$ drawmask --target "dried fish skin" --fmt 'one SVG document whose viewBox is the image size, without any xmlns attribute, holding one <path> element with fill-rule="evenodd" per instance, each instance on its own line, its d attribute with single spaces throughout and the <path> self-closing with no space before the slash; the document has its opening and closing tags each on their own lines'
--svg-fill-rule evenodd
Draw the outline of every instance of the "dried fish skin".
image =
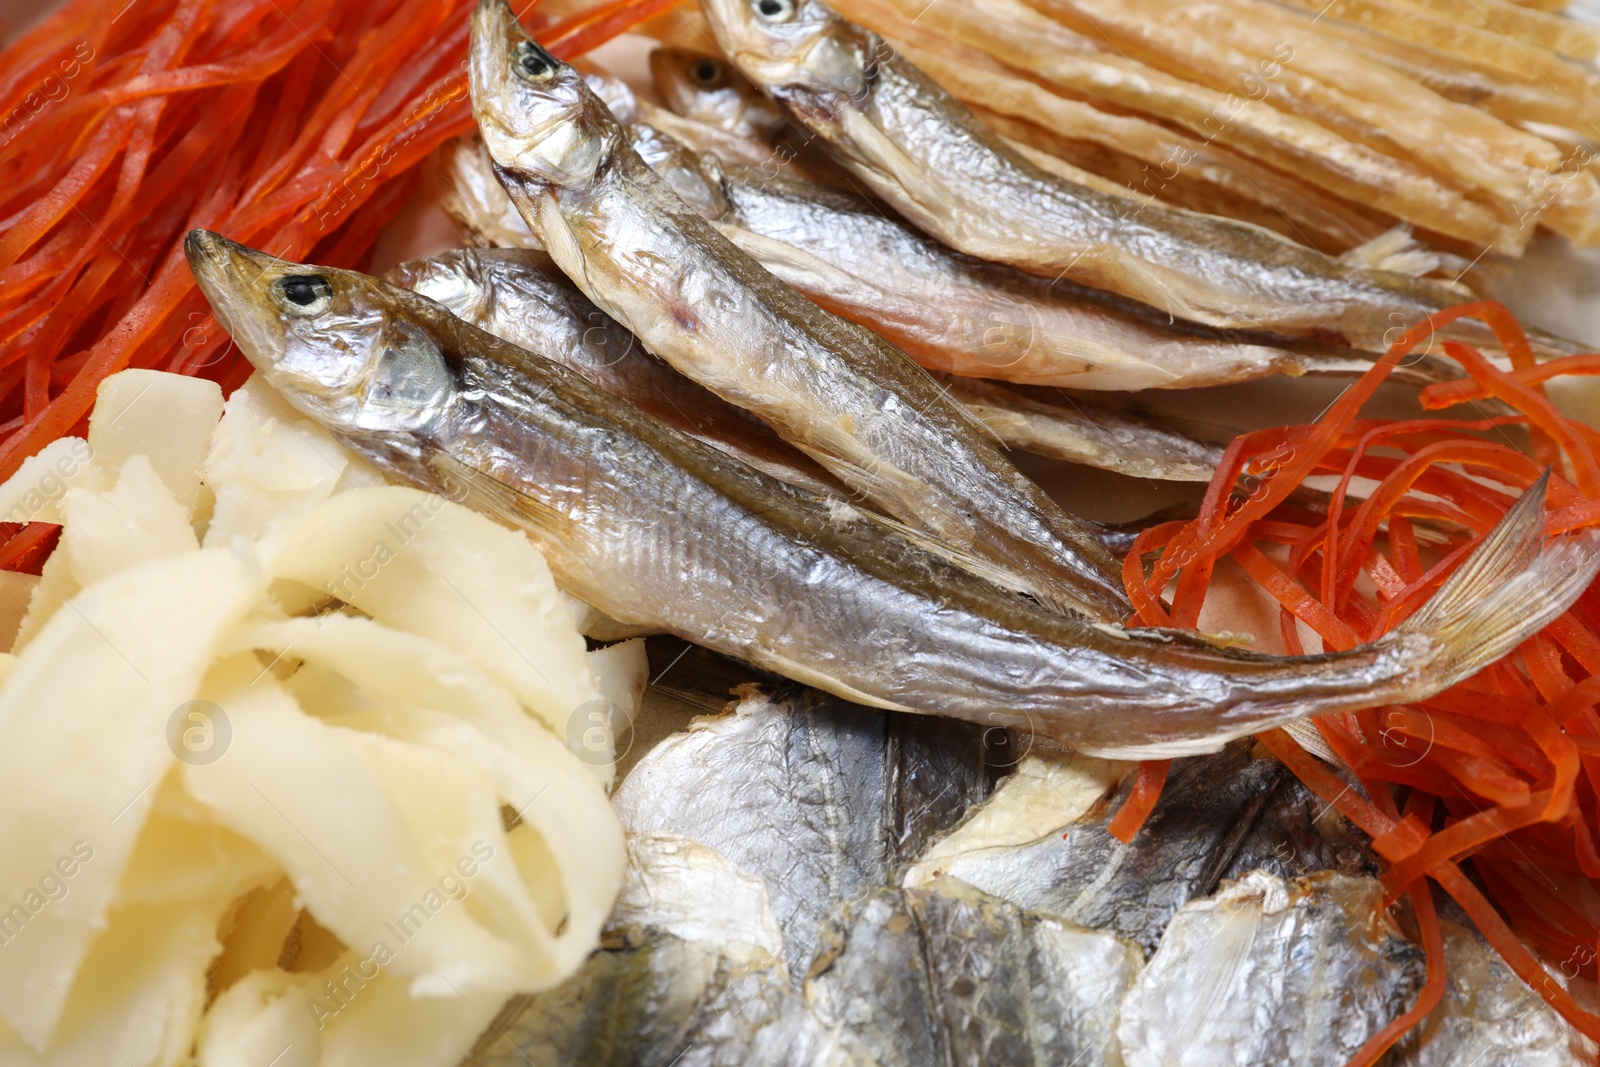
<svg viewBox="0 0 1600 1067">
<path fill-rule="evenodd" d="M 624 883 L 608 922 L 609 930 L 626 930 L 631 927 L 659 930 L 688 941 L 731 947 L 742 954 L 755 947 L 780 962 L 786 957 L 783 933 L 770 906 L 765 880 L 735 865 L 713 849 L 687 837 L 657 833 L 636 833 L 626 836 L 627 864 Z"/>
<path fill-rule="evenodd" d="M 658 931 L 647 931 L 637 942 L 597 952 L 571 980 L 544 994 L 512 998 L 460 1067 L 721 1067 L 845 1067 L 850 1061 L 833 1050 L 834 1039 L 818 1026 L 779 968 L 745 959 L 708 944 L 688 942 Z"/>
<path fill-rule="evenodd" d="M 1392 1055 L 1393 1067 L 1445 1067 L 1456 1064 L 1470 1064 L 1474 1067 L 1576 1067 L 1593 1061 L 1594 1048 L 1504 964 L 1502 959 L 1475 931 L 1444 918 L 1440 920 L 1448 979 L 1444 999 L 1422 1024 L 1399 1040 Z"/>
<path fill-rule="evenodd" d="M 473 16 L 471 64 L 474 111 L 503 185 L 553 258 L 595 304 L 633 331 L 651 351 L 732 404 L 750 411 L 886 514 L 1024 578 L 1030 591 L 1052 606 L 1104 621 L 1119 621 L 1131 612 L 1116 563 L 1096 540 L 1008 461 L 984 428 L 902 352 L 864 328 L 827 313 L 766 271 L 679 199 L 624 140 L 623 131 L 576 71 L 546 56 L 521 29 L 507 5 L 483 0 Z M 528 56 L 539 64 L 537 77 L 527 75 Z"/>
<path fill-rule="evenodd" d="M 842 1047 L 864 1060 L 890 1067 L 919 1067 L 928 1063 L 987 1065 L 1121 1064 L 1115 1033 L 1119 1004 L 1141 967 L 1140 950 L 1107 933 L 1081 929 L 1052 916 L 1029 913 L 946 878 L 921 889 L 881 889 L 845 907 L 807 986 L 807 1000 L 823 1025 L 840 1029 Z"/>
<path fill-rule="evenodd" d="M 1034 0 L 1040 6 L 1082 32 L 1091 27 L 1128 54 L 1219 91 L 1238 91 L 1242 78 L 1259 87 L 1261 102 L 1308 118 L 1350 140 L 1419 165 L 1470 196 L 1493 206 L 1506 223 L 1527 229 L 1537 220 L 1580 243 L 1591 243 L 1600 229 L 1600 186 L 1593 177 L 1574 170 L 1552 181 L 1562 162 L 1560 151 L 1546 140 L 1515 128 L 1476 108 L 1454 103 L 1270 4 L 1220 0 L 1204 7 L 1175 7 L 1143 0 L 1123 2 Z M 1278 76 L 1268 79 L 1257 70 L 1267 56 Z"/>
<path fill-rule="evenodd" d="M 1241 1062 L 1310 1065 L 1348 1060 L 1380 1027 L 1409 1008 L 1423 979 L 1421 950 L 1386 929 L 1378 919 L 1383 890 L 1377 880 L 1322 873 L 1290 882 L 1256 871 L 1211 897 L 1189 903 L 1176 916 L 1123 1004 L 1118 1033 L 1127 1067 L 1230 1067 Z"/>
<path fill-rule="evenodd" d="M 438 302 L 457 317 L 515 345 L 569 367 L 608 392 L 626 400 L 664 422 L 783 481 L 821 494 L 845 494 L 843 486 L 810 458 L 786 444 L 763 423 L 693 382 L 647 352 L 635 336 L 592 304 L 544 254 L 535 251 L 462 249 L 399 265 L 388 273 L 387 280 Z"/>
<path fill-rule="evenodd" d="M 1117 803 L 1099 805 L 1071 824 L 1055 826 L 1030 842 L 1007 847 L 981 846 L 956 852 L 946 849 L 933 869 L 1023 908 L 1055 915 L 1084 927 L 1109 930 L 1154 952 L 1172 918 L 1186 902 L 1211 894 L 1258 817 L 1266 795 L 1285 772 L 1275 760 L 1251 760 L 1248 742 L 1237 742 L 1218 753 L 1174 763 L 1160 801 L 1139 835 L 1125 845 L 1106 830 Z M 1058 787 L 1046 779 L 1016 783 L 1052 795 Z"/>
<path fill-rule="evenodd" d="M 694 840 L 766 883 L 771 908 L 784 934 L 788 967 L 797 980 L 805 975 L 816 953 L 821 930 L 837 905 L 886 881 L 890 870 L 885 824 L 886 744 L 883 713 L 855 707 L 819 693 L 788 691 L 772 697 L 760 693 L 742 701 L 732 715 L 695 724 L 689 731 L 667 739 L 640 761 L 613 797 L 627 835 L 669 834 Z"/>
<path fill-rule="evenodd" d="M 1370 58 L 1414 79 L 1448 99 L 1478 107 L 1505 121 L 1546 123 L 1580 128 L 1594 116 L 1593 105 L 1543 79 L 1533 70 L 1510 72 L 1481 60 L 1473 59 L 1380 31 L 1363 18 L 1347 21 L 1333 15 L 1315 18 L 1324 4 L 1305 6 L 1298 0 L 1275 0 L 1306 22 L 1315 20 L 1322 33 L 1359 49 Z"/>
</svg>

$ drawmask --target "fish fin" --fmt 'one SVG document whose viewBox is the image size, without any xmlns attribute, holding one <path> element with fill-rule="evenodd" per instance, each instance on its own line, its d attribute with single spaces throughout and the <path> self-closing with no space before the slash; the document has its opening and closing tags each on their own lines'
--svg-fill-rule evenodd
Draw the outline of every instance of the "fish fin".
<svg viewBox="0 0 1600 1067">
<path fill-rule="evenodd" d="M 1402 223 L 1339 255 L 1336 261 L 1345 266 L 1398 273 L 1413 277 L 1419 277 L 1439 268 L 1441 261 L 1439 255 L 1416 240 L 1410 227 Z"/>
<path fill-rule="evenodd" d="M 1346 764 L 1333 750 L 1309 718 L 1302 718 L 1285 723 L 1282 728 L 1300 747 L 1325 762 L 1336 767 L 1345 768 Z"/>
<path fill-rule="evenodd" d="M 1549 476 L 1548 470 L 1521 497 L 1429 601 L 1384 640 L 1410 641 L 1421 635 L 1435 644 L 1434 653 L 1410 681 L 1418 700 L 1468 677 L 1506 654 L 1560 616 L 1600 573 L 1600 531 L 1584 530 L 1546 543 L 1543 510 Z"/>
<path fill-rule="evenodd" d="M 430 453 L 425 462 L 438 481 L 439 491 L 448 499 L 493 518 L 505 525 L 528 532 L 542 552 L 550 543 L 558 544 L 577 536 L 574 524 L 554 508 L 487 475 L 444 452 Z"/>
<path fill-rule="evenodd" d="M 1046 600 L 1027 579 L 1004 566 L 951 545 L 936 536 L 906 525 L 896 520 L 836 498 L 827 500 L 830 520 L 842 523 L 862 521 L 882 529 L 928 553 L 937 556 L 1006 591 Z"/>
</svg>

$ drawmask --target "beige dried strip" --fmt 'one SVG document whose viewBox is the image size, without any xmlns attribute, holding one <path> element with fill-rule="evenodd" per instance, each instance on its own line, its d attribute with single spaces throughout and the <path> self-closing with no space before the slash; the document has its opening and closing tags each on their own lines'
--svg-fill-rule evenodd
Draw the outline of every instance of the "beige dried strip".
<svg viewBox="0 0 1600 1067">
<path fill-rule="evenodd" d="M 1487 63 L 1444 52 L 1363 25 L 1330 17 L 1317 19 L 1314 11 L 1285 6 L 1283 10 L 1306 22 L 1315 21 L 1324 34 L 1360 51 L 1369 58 L 1410 76 L 1446 98 L 1477 107 L 1509 123 L 1537 122 L 1568 126 L 1582 126 L 1595 109 L 1590 103 L 1537 76 L 1530 79 L 1517 78 Z M 1274 0 L 1283 5 L 1297 4 L 1300 0 Z"/>
<path fill-rule="evenodd" d="M 1600 74 L 1537 45 L 1517 41 L 1500 34 L 1444 19 L 1418 8 L 1399 9 L 1374 0 L 1280 0 L 1314 12 L 1325 12 L 1324 17 L 1355 23 L 1456 56 L 1482 63 L 1526 85 L 1543 83 L 1584 103 L 1588 118 L 1600 117 Z"/>
<path fill-rule="evenodd" d="M 990 2 L 981 15 L 948 0 L 925 7 L 915 23 L 887 0 L 842 0 L 841 9 L 852 20 L 926 50 L 939 51 L 953 38 L 969 44 L 1073 97 L 1109 104 L 1182 125 L 1206 143 L 1219 143 L 1361 205 L 1390 212 L 1421 227 L 1504 253 L 1519 254 L 1530 236 L 1486 208 L 1447 187 L 1420 168 L 1340 137 L 1308 121 L 1264 105 L 1229 109 L 1229 96 L 1098 49 L 1090 42 L 1022 4 Z"/>
<path fill-rule="evenodd" d="M 1530 9 L 1505 0 L 1388 0 L 1396 8 L 1422 8 L 1449 19 L 1532 43 L 1581 61 L 1592 61 L 1600 51 L 1600 31 L 1574 19 Z"/>
<path fill-rule="evenodd" d="M 1477 110 L 1446 100 L 1414 81 L 1322 35 L 1316 28 L 1283 16 L 1275 6 L 1253 0 L 1215 0 L 1203 5 L 1172 5 L 1161 0 L 1032 0 L 1033 5 L 1080 33 L 1103 33 L 1120 51 L 1167 72 L 1301 116 L 1355 142 L 1415 163 L 1476 199 L 1488 200 L 1502 216 L 1512 220 L 1524 214 L 1522 199 L 1536 174 L 1559 164 L 1559 152 L 1552 145 Z"/>
<path fill-rule="evenodd" d="M 898 41 L 896 45 L 908 59 L 958 97 L 1001 134 L 1173 204 L 1255 223 L 1334 255 L 1366 242 L 1395 225 L 1393 215 L 1374 213 L 1259 164 L 1232 151 L 1139 117 L 1104 111 L 1084 101 L 1064 97 L 1019 76 L 987 54 L 952 43 L 938 54 Z"/>
</svg>

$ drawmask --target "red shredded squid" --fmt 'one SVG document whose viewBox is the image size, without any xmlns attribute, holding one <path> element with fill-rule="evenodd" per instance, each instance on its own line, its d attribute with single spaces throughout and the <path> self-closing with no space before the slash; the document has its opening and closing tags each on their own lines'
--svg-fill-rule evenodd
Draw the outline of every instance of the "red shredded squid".
<svg viewBox="0 0 1600 1067">
<path fill-rule="evenodd" d="M 1408 332 L 1314 424 L 1263 430 L 1234 440 L 1194 521 L 1161 524 L 1140 535 L 1123 569 L 1139 624 L 1194 627 L 1219 559 L 1230 556 L 1279 607 L 1282 636 L 1289 651 L 1300 654 L 1302 626 L 1317 634 L 1325 650 L 1343 650 L 1386 634 L 1424 603 L 1524 491 L 1549 468 L 1547 530 L 1556 534 L 1600 523 L 1600 439 L 1590 427 L 1560 415 L 1541 385 L 1557 375 L 1600 373 L 1600 356 L 1582 355 L 1535 365 L 1523 330 L 1501 304 L 1480 301 L 1436 315 Z M 1540 961 L 1571 977 L 1595 978 L 1600 902 L 1600 591 L 1593 587 L 1557 622 L 1478 675 L 1423 703 L 1328 715 L 1313 721 L 1330 749 L 1354 772 L 1364 796 L 1279 729 L 1257 737 L 1314 792 L 1372 837 L 1389 899 L 1409 898 L 1428 959 L 1427 981 L 1413 1009 L 1377 1033 L 1351 1062 L 1370 1065 L 1436 1006 L 1445 988 L 1442 946 L 1430 883 L 1452 896 L 1516 973 L 1583 1034 L 1600 1040 L 1600 1018 L 1578 1006 Z M 1489 323 L 1512 360 L 1506 371 L 1466 344 L 1444 343 L 1466 376 L 1423 391 L 1426 408 L 1493 397 L 1513 413 L 1473 421 L 1361 419 L 1361 408 L 1400 361 L 1447 323 L 1465 316 Z M 1130 840 L 1154 806 L 1166 767 L 1147 762 L 1111 828 Z M 1289 496 L 1310 477 L 1337 478 L 1326 516 L 1293 506 Z M 1532 448 L 1523 452 L 1503 432 L 1508 425 L 1524 427 Z"/>
</svg>

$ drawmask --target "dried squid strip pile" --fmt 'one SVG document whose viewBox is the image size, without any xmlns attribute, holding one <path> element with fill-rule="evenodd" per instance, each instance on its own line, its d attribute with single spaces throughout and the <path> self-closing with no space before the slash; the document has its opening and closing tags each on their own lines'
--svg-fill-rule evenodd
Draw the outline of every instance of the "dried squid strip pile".
<svg viewBox="0 0 1600 1067">
<path fill-rule="evenodd" d="M 591 953 L 623 874 L 623 836 L 604 789 L 611 768 L 580 759 L 562 740 L 572 710 L 603 705 L 604 682 L 581 635 L 543 559 L 525 538 L 441 497 L 387 485 L 257 382 L 223 400 L 215 383 L 134 369 L 105 381 L 87 439 L 61 438 L 0 487 L 5 504 L 62 524 L 62 542 L 45 565 L 12 654 L 0 655 L 0 774 L 8 786 L 0 803 L 0 952 L 0 1062 L 262 1065 L 292 1046 L 288 1064 L 455 1063 L 508 996 L 558 985 Z M 52 471 L 63 491 L 35 492 Z"/>
<path fill-rule="evenodd" d="M 1163 524 L 1141 533 L 1125 563 L 1126 586 L 1145 625 L 1194 627 L 1219 560 L 1229 556 L 1278 606 L 1283 640 L 1291 652 L 1304 652 L 1308 632 L 1327 650 L 1348 648 L 1391 630 L 1427 600 L 1527 487 L 1548 476 L 1551 533 L 1600 524 L 1600 432 L 1557 412 L 1539 383 L 1562 374 L 1600 374 L 1600 356 L 1577 356 L 1535 366 L 1525 334 L 1503 306 L 1485 301 L 1443 313 L 1411 330 L 1315 424 L 1257 431 L 1232 442 L 1196 520 Z M 1585 1035 L 1600 1039 L 1600 1018 L 1581 1008 L 1529 950 L 1568 976 L 1595 977 L 1600 911 L 1600 589 L 1591 588 L 1564 616 L 1505 660 L 1426 702 L 1320 717 L 1313 726 L 1349 774 L 1335 773 L 1279 730 L 1259 738 L 1315 791 L 1373 837 L 1390 900 L 1408 896 L 1429 957 L 1428 982 L 1414 1009 L 1376 1037 L 1355 1063 L 1370 1063 L 1438 1004 L 1445 982 L 1430 883 L 1436 883 L 1460 904 L 1515 971 Z M 1427 418 L 1393 421 L 1358 418 L 1360 409 L 1397 364 L 1450 319 L 1470 314 L 1492 324 L 1514 366 L 1504 371 L 1467 344 L 1444 342 L 1469 377 L 1424 391 L 1429 408 L 1493 397 L 1515 413 L 1468 422 Z M 1135 833 L 1159 795 L 1167 764 L 1147 763 L 1112 829 L 1126 840 Z M 1315 475 L 1338 479 L 1327 514 L 1310 514 L 1290 503 L 1288 494 Z M 1419 544 L 1418 523 L 1451 533 L 1443 544 Z M 1521 427 L 1532 440 L 1532 456 L 1513 446 L 1505 428 Z M 1247 496 L 1233 492 L 1240 475 L 1260 479 Z"/>
<path fill-rule="evenodd" d="M 1518 255 L 1541 225 L 1582 245 L 1600 244 L 1600 179 L 1593 142 L 1600 139 L 1600 76 L 1589 63 L 1600 49 L 1600 32 L 1569 18 L 1510 5 L 1388 0 L 1220 0 L 1204 5 L 1174 5 L 1155 0 L 950 0 L 929 6 L 914 0 L 845 0 L 840 12 L 874 30 L 1012 137 L 1177 205 L 1257 222 L 1334 255 L 1345 252 L 1399 221 L 1470 259 L 1485 251 Z"/>
<path fill-rule="evenodd" d="M 8 477 L 25 458 L 81 424 L 104 377 L 128 366 L 201 374 L 234 388 L 250 373 L 195 287 L 182 254 L 181 236 L 193 227 L 217 228 L 278 255 L 344 266 L 364 265 L 379 233 L 410 196 L 421 162 L 437 145 L 472 126 L 464 72 L 468 0 L 359 0 L 352 2 L 249 0 L 75 0 L 5 50 L 0 66 L 0 473 Z M 576 56 L 664 6 L 664 0 L 613 0 L 544 27 L 545 40 L 558 55 Z"/>
</svg>

